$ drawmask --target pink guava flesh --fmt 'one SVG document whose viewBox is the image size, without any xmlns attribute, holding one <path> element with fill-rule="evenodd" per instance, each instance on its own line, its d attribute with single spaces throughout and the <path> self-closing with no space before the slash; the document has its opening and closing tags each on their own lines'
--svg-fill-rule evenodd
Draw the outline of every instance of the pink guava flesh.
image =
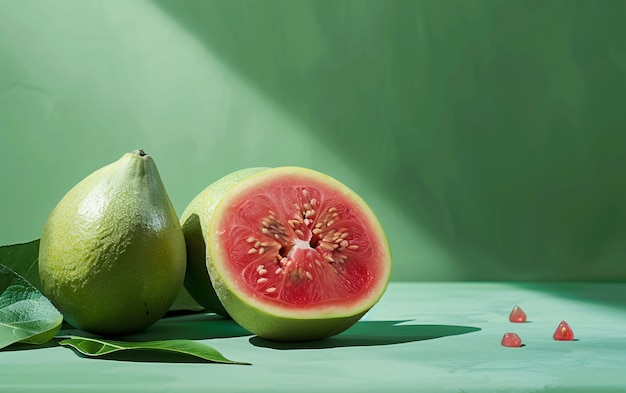
<svg viewBox="0 0 626 393">
<path fill-rule="evenodd" d="M 229 276 L 239 278 L 239 289 L 261 302 L 292 310 L 307 309 L 318 306 L 322 308 L 349 307 L 357 299 L 370 296 L 376 290 L 377 278 L 388 277 L 388 264 L 380 261 L 388 256 L 386 241 L 377 226 L 371 223 L 371 215 L 349 193 L 310 178 L 303 179 L 295 175 L 271 178 L 252 187 L 231 200 L 227 211 L 221 220 L 217 231 L 227 256 Z"/>
<path fill-rule="evenodd" d="M 563 321 L 561 321 L 554 333 L 553 335 L 553 339 L 559 341 L 570 341 L 574 340 L 574 333 L 573 331 L 567 322 Z"/>
<path fill-rule="evenodd" d="M 521 344 L 521 339 L 517 334 L 513 333 L 505 333 L 501 341 L 501 345 L 507 347 L 521 347 L 522 343 Z"/>
<path fill-rule="evenodd" d="M 509 321 L 513 323 L 522 323 L 526 322 L 527 318 L 526 314 L 525 313 L 521 308 L 516 305 L 511 312 L 509 316 Z"/>
</svg>

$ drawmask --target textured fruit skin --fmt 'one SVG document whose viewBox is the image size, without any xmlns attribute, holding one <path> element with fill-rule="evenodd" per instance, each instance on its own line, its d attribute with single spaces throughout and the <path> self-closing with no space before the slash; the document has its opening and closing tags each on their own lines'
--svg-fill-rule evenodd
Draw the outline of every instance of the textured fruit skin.
<svg viewBox="0 0 626 393">
<path fill-rule="evenodd" d="M 145 329 L 163 316 L 171 306 L 182 287 L 186 264 L 186 253 L 184 239 L 178 218 L 167 194 L 153 159 L 140 150 L 124 155 L 117 161 L 94 172 L 71 189 L 52 211 L 44 227 L 39 249 L 39 268 L 43 292 L 60 310 L 67 321 L 75 327 L 101 335 L 122 335 Z"/>
<path fill-rule="evenodd" d="M 209 223 L 216 205 L 226 192 L 240 181 L 267 168 L 260 167 L 242 169 L 224 176 L 208 186 L 197 195 L 188 205 L 181 216 L 180 221 L 185 239 L 187 250 L 187 265 L 184 283 L 186 289 L 195 301 L 209 311 L 228 317 L 228 313 L 215 293 L 207 268 L 210 263 L 208 254 L 206 250 L 206 240 Z"/>
<path fill-rule="evenodd" d="M 278 341 L 307 341 L 321 339 L 340 333 L 353 325 L 379 301 L 387 287 L 391 272 L 391 251 L 382 227 L 371 209 L 360 197 L 346 186 L 330 176 L 306 168 L 294 167 L 280 167 L 265 170 L 243 179 L 227 191 L 215 207 L 209 226 L 207 251 L 209 255 L 207 267 L 215 290 L 218 297 L 231 317 L 241 326 L 262 338 Z M 237 195 L 246 193 L 250 186 L 261 184 L 271 178 L 279 178 L 292 175 L 325 183 L 338 190 L 349 203 L 359 206 L 371 226 L 371 236 L 381 242 L 381 255 L 376 256 L 382 265 L 381 274 L 376 279 L 376 285 L 357 299 L 348 307 L 321 307 L 314 306 L 306 310 L 291 310 L 287 308 L 265 304 L 237 288 L 240 283 L 241 277 L 231 277 L 225 266 L 228 262 L 227 253 L 220 239 L 221 231 L 219 227 L 223 214 L 234 207 L 230 205 L 230 199 Z"/>
</svg>

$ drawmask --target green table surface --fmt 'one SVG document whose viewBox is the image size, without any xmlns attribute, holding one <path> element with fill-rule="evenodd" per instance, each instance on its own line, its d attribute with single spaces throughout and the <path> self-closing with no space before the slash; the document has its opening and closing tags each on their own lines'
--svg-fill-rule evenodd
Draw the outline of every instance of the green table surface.
<svg viewBox="0 0 626 393">
<path fill-rule="evenodd" d="M 572 283 L 548 284 L 498 283 L 424 283 L 392 282 L 381 301 L 357 324 L 342 334 L 322 341 L 303 343 L 277 343 L 263 340 L 245 331 L 232 321 L 210 314 L 168 316 L 141 334 L 129 336 L 127 340 L 143 340 L 189 338 L 210 344 L 230 359 L 251 362 L 250 366 L 203 363 L 160 355 L 122 356 L 100 359 L 82 358 L 70 349 L 56 345 L 43 348 L 11 347 L 0 352 L 0 392 L 40 391 L 51 392 L 177 392 L 265 391 L 270 392 L 411 392 L 415 391 L 434 392 L 625 392 L 626 385 L 626 284 Z M 561 320 L 566 320 L 575 331 L 576 341 L 564 342 L 554 341 L 551 336 Z M 525 344 L 518 349 L 500 346 L 503 333 L 516 332 Z M 516 324 L 508 322 L 508 314 L 515 305 L 522 307 L 528 315 L 528 323 Z M 63 334 L 76 332 L 64 329 Z"/>
</svg>

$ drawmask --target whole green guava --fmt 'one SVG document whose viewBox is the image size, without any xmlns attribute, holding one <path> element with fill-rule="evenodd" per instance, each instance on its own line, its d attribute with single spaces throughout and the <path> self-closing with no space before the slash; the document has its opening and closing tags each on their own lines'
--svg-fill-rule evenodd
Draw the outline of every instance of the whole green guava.
<svg viewBox="0 0 626 393">
<path fill-rule="evenodd" d="M 119 160 L 94 172 L 71 189 L 53 210 L 46 222 L 41 239 L 39 254 L 39 269 L 43 292 L 60 310 L 68 322 L 79 329 L 102 335 L 122 335 L 142 330 L 153 324 L 168 311 L 182 288 L 186 265 L 186 253 L 184 237 L 178 218 L 152 158 L 140 149 L 123 155 Z"/>
</svg>

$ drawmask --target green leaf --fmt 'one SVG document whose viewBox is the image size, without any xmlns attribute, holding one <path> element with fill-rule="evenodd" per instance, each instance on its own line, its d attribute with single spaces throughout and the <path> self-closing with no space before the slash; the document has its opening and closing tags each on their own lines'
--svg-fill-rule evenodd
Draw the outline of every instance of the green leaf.
<svg viewBox="0 0 626 393">
<path fill-rule="evenodd" d="M 84 355 L 92 357 L 102 356 L 121 351 L 163 351 L 191 356 L 213 362 L 235 364 L 244 364 L 248 365 L 249 363 L 233 361 L 226 358 L 218 351 L 212 347 L 196 341 L 179 339 L 173 340 L 166 340 L 139 342 L 128 342 L 73 336 L 69 336 L 69 338 L 60 341 L 59 344 L 72 347 Z"/>
<path fill-rule="evenodd" d="M 12 245 L 0 246 L 0 263 L 23 277 L 27 281 L 41 292 L 41 287 L 38 264 L 39 239 L 30 242 Z"/>
<path fill-rule="evenodd" d="M 63 319 L 59 311 L 32 285 L 21 276 L 7 267 L 0 264 L 0 349 L 17 342 L 36 344 L 44 343 L 53 338 L 60 329 Z"/>
</svg>

